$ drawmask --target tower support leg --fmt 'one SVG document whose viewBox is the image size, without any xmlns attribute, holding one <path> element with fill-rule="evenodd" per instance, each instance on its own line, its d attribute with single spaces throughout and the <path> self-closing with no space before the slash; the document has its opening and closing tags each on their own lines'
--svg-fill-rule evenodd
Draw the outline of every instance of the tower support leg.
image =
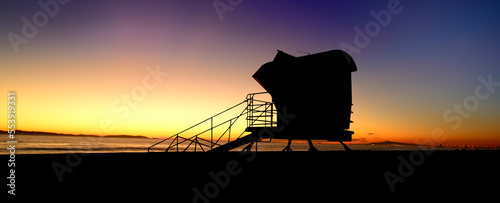
<svg viewBox="0 0 500 203">
<path fill-rule="evenodd" d="M 341 145 L 342 144 L 346 152 L 347 151 L 352 151 L 348 146 L 341 141 L 339 141 Z"/>
<path fill-rule="evenodd" d="M 309 148 L 308 152 L 309 151 L 317 152 L 318 150 L 314 147 L 312 142 L 311 139 L 308 139 L 308 143 L 310 148 Z"/>
<path fill-rule="evenodd" d="M 291 146 L 292 139 L 289 139 L 288 142 L 287 146 L 281 151 L 286 152 L 291 152 L 292 150 L 290 146 Z"/>
</svg>

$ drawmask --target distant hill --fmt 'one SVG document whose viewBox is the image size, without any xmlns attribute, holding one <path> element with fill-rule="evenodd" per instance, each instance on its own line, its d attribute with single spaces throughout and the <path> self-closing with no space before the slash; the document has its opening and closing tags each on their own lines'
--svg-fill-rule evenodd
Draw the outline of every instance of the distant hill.
<svg viewBox="0 0 500 203">
<path fill-rule="evenodd" d="M 393 145 L 410 146 L 420 146 L 419 144 L 405 143 L 390 141 L 387 140 L 383 142 L 376 142 L 370 143 L 368 144 L 377 145 Z"/>
<path fill-rule="evenodd" d="M 68 134 L 60 133 L 48 132 L 36 131 L 32 131 L 16 130 L 15 133 L 17 135 L 38 135 L 57 136 L 83 136 L 102 137 L 106 137 L 125 138 L 149 138 L 145 136 L 135 135 L 99 135 L 79 134 Z M 1 130 L 0 129 L 0 133 L 5 134 L 3 133 L 7 134 L 9 132 Z"/>
</svg>

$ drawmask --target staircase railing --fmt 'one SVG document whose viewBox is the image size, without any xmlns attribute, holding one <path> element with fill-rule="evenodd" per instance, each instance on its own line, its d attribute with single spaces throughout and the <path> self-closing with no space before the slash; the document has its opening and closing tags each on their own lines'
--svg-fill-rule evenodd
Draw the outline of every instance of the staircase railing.
<svg viewBox="0 0 500 203">
<path fill-rule="evenodd" d="M 267 92 L 261 92 L 259 93 L 248 94 L 246 98 L 248 111 L 247 118 L 247 128 L 254 127 L 275 127 L 277 123 L 277 118 L 275 118 L 277 115 L 277 111 L 274 107 L 273 101 L 271 102 L 255 99 L 255 95 L 263 94 L 267 94 Z"/>
<path fill-rule="evenodd" d="M 148 148 L 148 153 L 157 150 L 163 150 L 167 152 L 171 150 L 180 151 L 184 152 L 189 150 L 196 152 L 198 147 L 204 152 L 207 149 L 212 149 L 225 144 L 220 142 L 225 137 L 227 137 L 227 143 L 231 142 L 231 132 L 233 127 L 240 117 L 246 114 L 247 127 L 272 127 L 276 125 L 276 111 L 272 102 L 254 99 L 255 95 L 265 94 L 268 92 L 260 92 L 258 93 L 254 93 L 248 94 L 245 100 L 204 120 L 194 125 L 159 142 L 152 145 Z M 214 123 L 214 118 L 218 117 L 240 106 L 245 103 L 248 105 L 240 112 L 240 114 L 225 121 L 220 123 Z M 207 129 L 200 132 L 191 132 L 197 127 L 210 121 L 210 128 Z M 224 126 L 228 126 L 219 137 L 215 137 L 214 129 Z M 206 133 L 210 130 L 210 139 L 202 137 L 201 135 Z M 240 138 L 245 133 L 244 129 L 241 134 L 236 138 Z M 191 134 L 191 136 L 182 136 L 186 134 Z M 169 146 L 162 148 L 161 147 L 167 144 Z M 189 143 L 186 145 L 181 145 L 185 143 Z"/>
</svg>

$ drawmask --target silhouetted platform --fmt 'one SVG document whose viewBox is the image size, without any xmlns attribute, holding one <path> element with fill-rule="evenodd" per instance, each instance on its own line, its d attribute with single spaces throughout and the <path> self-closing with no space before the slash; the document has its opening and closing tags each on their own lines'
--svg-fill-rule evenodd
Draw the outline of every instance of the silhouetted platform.
<svg viewBox="0 0 500 203">
<path fill-rule="evenodd" d="M 352 141 L 352 136 L 353 132 L 351 131 L 344 130 L 340 130 L 338 131 L 329 131 L 322 134 L 319 134 L 305 133 L 301 136 L 299 135 L 295 135 L 296 138 L 301 139 L 308 139 L 308 138 L 321 140 L 319 139 L 326 139 L 329 141 Z M 268 133 L 259 133 L 264 130 L 266 129 L 264 128 L 268 128 L 273 132 L 272 134 L 273 138 L 280 139 L 285 139 L 289 138 L 289 137 L 278 132 L 277 133 L 279 127 L 248 127 L 244 130 L 247 132 L 252 132 L 250 133 L 259 135 L 264 138 L 270 138 Z M 328 134 L 328 136 L 322 135 L 326 133 Z"/>
</svg>

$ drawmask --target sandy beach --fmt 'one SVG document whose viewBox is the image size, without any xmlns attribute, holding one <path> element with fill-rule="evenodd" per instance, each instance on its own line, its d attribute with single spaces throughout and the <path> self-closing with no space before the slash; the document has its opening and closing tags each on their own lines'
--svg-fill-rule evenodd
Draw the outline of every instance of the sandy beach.
<svg viewBox="0 0 500 203">
<path fill-rule="evenodd" d="M 74 200 L 83 199 L 116 200 L 137 197 L 144 199 L 166 200 L 163 202 L 278 202 L 301 199 L 312 202 L 333 201 L 341 197 L 352 197 L 358 199 L 398 199 L 403 197 L 428 198 L 456 198 L 466 196 L 478 198 L 484 198 L 492 196 L 498 191 L 500 178 L 498 160 L 500 151 L 432 151 L 417 153 L 413 151 L 345 151 L 311 153 L 307 152 L 211 153 L 137 153 L 18 155 L 16 159 L 16 200 L 35 197 L 39 200 Z M 8 156 L 1 156 L 2 162 L 8 162 Z M 394 183 L 394 191 L 390 188 L 390 183 Z M 421 155 L 425 155 L 421 161 Z"/>
</svg>

